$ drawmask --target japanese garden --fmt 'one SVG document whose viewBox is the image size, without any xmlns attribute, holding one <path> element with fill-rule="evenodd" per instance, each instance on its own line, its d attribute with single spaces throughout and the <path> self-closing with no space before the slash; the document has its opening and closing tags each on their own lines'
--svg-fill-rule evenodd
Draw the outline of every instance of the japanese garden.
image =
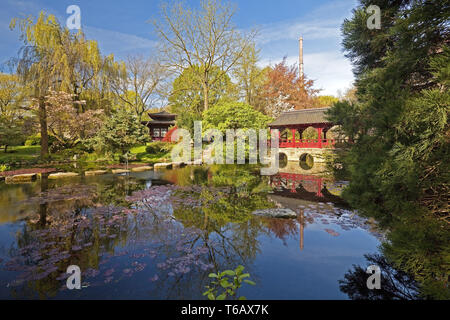
<svg viewBox="0 0 450 320">
<path fill-rule="evenodd" d="M 450 129 L 448 123 L 450 108 L 450 3 L 444 0 L 358 0 L 330 32 L 338 38 L 338 51 L 351 66 L 351 84 L 333 95 L 313 71 L 316 63 L 325 75 L 333 72 L 315 61 L 323 48 L 317 43 L 328 36 L 303 22 L 277 34 L 275 23 L 260 28 L 251 15 L 276 16 L 276 12 L 248 11 L 248 4 L 216 0 L 161 2 L 141 21 L 151 40 L 135 40 L 136 49 L 114 41 L 115 52 L 105 48 L 104 34 L 92 26 L 91 4 L 81 1 L 70 17 L 48 5 L 33 5 L 8 13 L 4 52 L 8 53 L 0 69 L 0 299 L 24 299 L 279 300 L 450 300 Z M 292 58 L 281 47 L 270 48 L 291 31 Z M 370 27 L 370 6 L 379 8 L 379 27 Z M 116 10 L 135 21 L 132 10 L 114 4 Z M 215 312 L 190 306 L 184 312 Z M 372 268 L 379 284 L 369 284 Z M 182 160 L 173 158 L 184 144 Z M 342 68 L 336 65 L 338 87 Z M 269 167 L 277 170 L 269 174 L 263 172 Z"/>
</svg>

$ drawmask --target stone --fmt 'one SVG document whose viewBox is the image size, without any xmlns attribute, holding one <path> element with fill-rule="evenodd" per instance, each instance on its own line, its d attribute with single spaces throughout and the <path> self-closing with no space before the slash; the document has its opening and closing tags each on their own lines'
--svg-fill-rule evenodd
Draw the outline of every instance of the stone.
<svg viewBox="0 0 450 320">
<path fill-rule="evenodd" d="M 75 177 L 79 175 L 78 173 L 70 172 L 62 172 L 58 173 L 50 174 L 48 177 L 48 179 L 57 179 L 62 178 Z"/>
<path fill-rule="evenodd" d="M 154 168 L 155 170 L 160 169 L 171 169 L 172 167 L 172 163 L 156 163 L 154 166 Z"/>
<path fill-rule="evenodd" d="M 23 174 L 11 176 L 7 176 L 5 180 L 6 183 L 15 183 L 28 182 L 36 180 L 37 176 L 37 174 L 33 173 L 29 174 Z"/>
<path fill-rule="evenodd" d="M 114 169 L 116 170 L 112 170 L 113 175 L 114 174 L 118 174 L 129 173 L 130 171 L 131 170 L 121 169 Z"/>
<path fill-rule="evenodd" d="M 272 218 L 297 218 L 297 214 L 293 211 L 291 209 L 285 208 L 273 208 L 271 209 L 266 209 L 253 211 L 252 214 L 263 217 Z"/>
<path fill-rule="evenodd" d="M 151 166 L 143 166 L 141 167 L 136 167 L 131 169 L 132 172 L 140 172 L 149 171 L 153 169 L 153 167 Z"/>
<path fill-rule="evenodd" d="M 93 176 L 102 175 L 107 173 L 107 170 L 96 170 L 94 171 L 87 171 L 84 173 L 86 177 L 87 176 Z"/>
<path fill-rule="evenodd" d="M 173 162 L 172 165 L 173 168 L 180 168 L 185 166 L 185 163 L 183 162 Z"/>
</svg>

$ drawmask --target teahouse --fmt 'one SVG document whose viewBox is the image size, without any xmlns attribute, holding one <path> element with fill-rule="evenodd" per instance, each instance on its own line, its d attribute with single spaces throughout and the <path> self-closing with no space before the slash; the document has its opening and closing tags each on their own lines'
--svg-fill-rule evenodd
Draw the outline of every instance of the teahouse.
<svg viewBox="0 0 450 320">
<path fill-rule="evenodd" d="M 168 132 L 170 127 L 176 124 L 175 120 L 177 116 L 176 114 L 172 114 L 165 111 L 155 113 L 150 113 L 148 114 L 151 119 L 150 121 L 145 122 L 149 129 L 150 136 L 152 141 L 161 141 L 165 137 Z"/>
</svg>

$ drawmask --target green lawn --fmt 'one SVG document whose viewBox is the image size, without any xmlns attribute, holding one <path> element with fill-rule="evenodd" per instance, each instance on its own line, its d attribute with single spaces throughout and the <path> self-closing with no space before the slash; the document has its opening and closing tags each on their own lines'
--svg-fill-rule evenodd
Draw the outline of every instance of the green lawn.
<svg viewBox="0 0 450 320">
<path fill-rule="evenodd" d="M 40 146 L 12 146 L 7 148 L 7 153 L 4 152 L 3 147 L 0 151 L 0 163 L 5 163 L 5 164 L 22 161 L 27 161 L 35 159 L 40 156 Z"/>
<path fill-rule="evenodd" d="M 4 164 L 8 165 L 20 162 L 32 161 L 38 158 L 40 154 L 40 146 L 12 146 L 8 148 L 8 152 L 4 154 L 4 150 L 0 148 L 0 165 Z M 166 153 L 163 152 L 159 153 L 150 154 L 146 152 L 146 145 L 133 148 L 129 151 L 134 155 L 135 160 L 131 162 L 151 163 L 151 164 L 162 161 L 164 159 L 170 159 L 170 152 Z M 83 160 L 87 162 L 93 162 L 99 160 L 99 155 L 92 153 L 83 157 Z M 57 154 L 52 154 L 52 158 L 55 160 L 60 160 L 61 155 Z M 119 157 L 118 153 L 115 158 Z"/>
<path fill-rule="evenodd" d="M 130 150 L 131 153 L 134 154 L 146 153 L 146 145 L 142 145 L 142 146 L 135 147 Z"/>
<path fill-rule="evenodd" d="M 154 163 L 159 162 L 161 158 L 165 158 L 169 159 L 170 157 L 170 152 L 168 153 L 158 153 L 150 154 L 146 152 L 146 145 L 141 146 L 130 149 L 130 153 L 136 155 L 137 159 L 139 162 L 150 163 Z"/>
</svg>

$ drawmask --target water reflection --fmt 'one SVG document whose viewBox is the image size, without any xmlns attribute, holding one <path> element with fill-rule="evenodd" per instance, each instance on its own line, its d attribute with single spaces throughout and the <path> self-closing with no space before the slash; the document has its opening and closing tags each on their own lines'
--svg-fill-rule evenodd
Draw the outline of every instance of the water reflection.
<svg viewBox="0 0 450 320">
<path fill-rule="evenodd" d="M 68 265 L 76 264 L 81 267 L 84 287 L 93 287 L 120 282 L 144 271 L 151 264 L 151 277 L 146 280 L 157 284 L 152 291 L 156 298 L 192 298 L 190 287 L 197 286 L 200 290 L 193 295 L 198 297 L 210 269 L 218 270 L 248 263 L 255 257 L 259 250 L 256 238 L 262 227 L 257 221 L 251 221 L 250 211 L 270 205 L 263 194 L 253 192 L 261 183 L 258 178 L 244 170 L 235 171 L 234 184 L 228 187 L 231 171 L 218 171 L 216 175 L 202 167 L 192 171 L 180 170 L 174 177 L 170 171 L 153 177 L 152 183 L 126 176 L 75 179 L 69 182 L 49 182 L 44 176 L 40 181 L 40 193 L 34 188 L 26 200 L 20 201 L 19 206 L 29 208 L 24 219 L 17 223 L 15 240 L 7 251 L 10 259 L 4 263 L 4 270 L 8 271 L 10 280 L 7 284 L 10 296 L 16 298 L 44 298 L 58 296 L 64 288 L 65 271 Z M 178 185 L 167 185 L 174 181 Z"/>
<path fill-rule="evenodd" d="M 30 185 L 0 185 L 0 215 L 6 223 L 0 224 L 0 298 L 113 298 L 201 299 L 209 273 L 235 268 L 239 264 L 244 265 L 259 285 L 243 294 L 250 298 L 308 298 L 308 288 L 321 287 L 315 298 L 345 298 L 348 292 L 339 290 L 338 280 L 353 263 L 363 263 L 363 252 L 373 251 L 383 237 L 376 228 L 347 208 L 336 195 L 341 184 L 311 176 L 282 175 L 271 177 L 260 177 L 258 168 L 247 166 L 213 166 L 209 167 L 187 167 L 180 169 L 156 172 L 136 173 L 126 176 L 109 175 L 56 181 L 48 181 L 45 177 Z M 256 210 L 277 207 L 289 208 L 298 214 L 298 219 L 273 219 L 256 217 L 251 213 Z M 67 266 L 75 264 L 81 267 L 83 289 L 77 292 L 66 290 L 65 283 Z M 322 271 L 321 265 L 333 265 L 333 271 Z M 270 268 L 270 263 L 260 261 L 277 261 L 277 269 Z M 310 287 L 305 287 L 305 279 L 316 280 Z M 324 273 L 334 276 L 324 281 Z M 284 292 L 278 289 L 279 285 L 285 286 Z"/>
<path fill-rule="evenodd" d="M 274 189 L 275 193 L 287 197 L 301 198 L 301 199 L 313 201 L 326 201 L 336 203 L 343 203 L 342 199 L 339 196 L 346 183 L 344 182 L 335 182 L 320 176 L 281 172 L 281 173 L 270 177 L 270 186 Z"/>
<path fill-rule="evenodd" d="M 339 280 L 341 290 L 354 300 L 416 300 L 421 299 L 419 285 L 410 274 L 404 272 L 394 268 L 392 264 L 388 262 L 384 256 L 377 254 L 369 254 L 365 256 L 368 265 L 375 265 L 381 268 L 381 284 L 380 289 L 374 290 L 369 290 L 366 284 L 367 278 L 366 267 L 357 266 L 353 266 L 353 270 L 349 270 L 346 274 L 343 280 Z"/>
</svg>

